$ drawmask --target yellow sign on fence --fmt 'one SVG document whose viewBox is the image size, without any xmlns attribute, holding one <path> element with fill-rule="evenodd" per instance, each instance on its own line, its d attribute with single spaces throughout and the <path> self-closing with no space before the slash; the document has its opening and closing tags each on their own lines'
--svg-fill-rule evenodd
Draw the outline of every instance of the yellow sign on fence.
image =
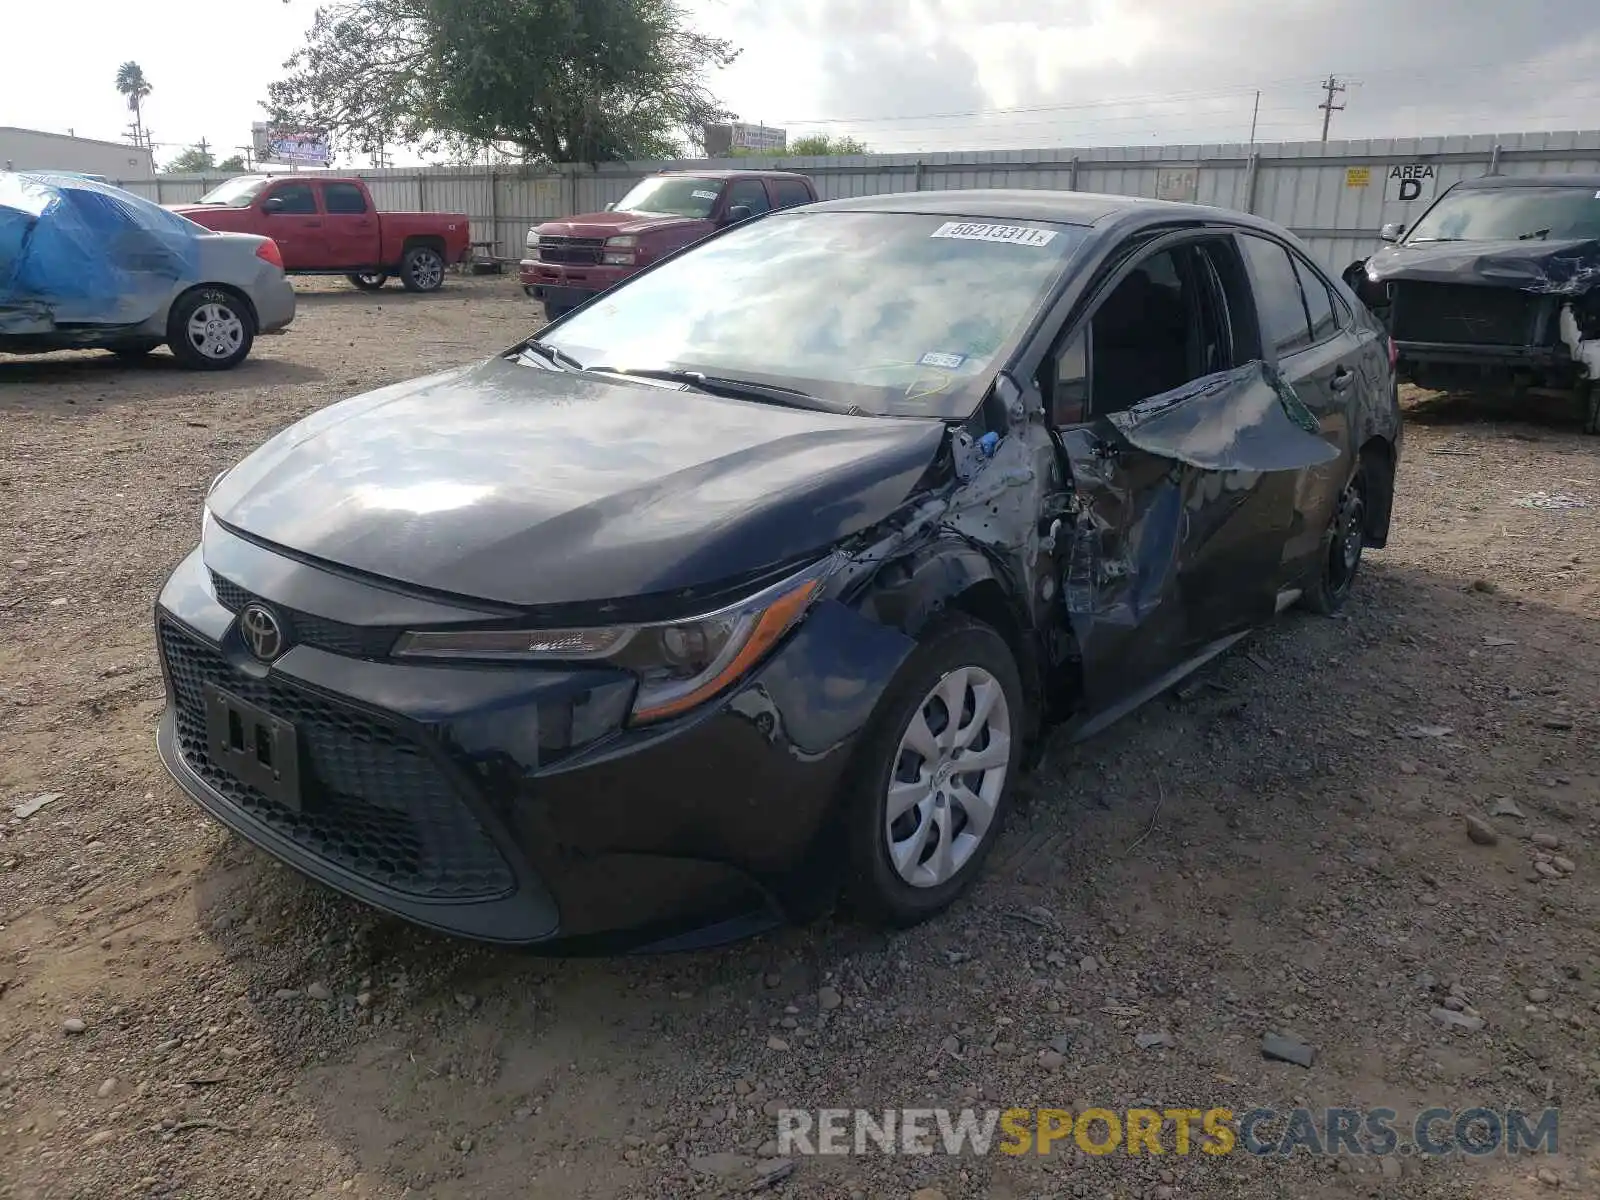
<svg viewBox="0 0 1600 1200">
<path fill-rule="evenodd" d="M 1346 173 L 1346 188 L 1364 188 L 1369 186 L 1371 178 L 1371 167 L 1348 167 Z"/>
</svg>

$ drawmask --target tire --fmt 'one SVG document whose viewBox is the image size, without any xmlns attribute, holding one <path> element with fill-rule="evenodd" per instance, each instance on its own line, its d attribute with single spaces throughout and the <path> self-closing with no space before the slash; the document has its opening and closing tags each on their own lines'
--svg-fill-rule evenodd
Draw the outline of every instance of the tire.
<svg viewBox="0 0 1600 1200">
<path fill-rule="evenodd" d="M 524 285 L 523 288 L 525 295 L 531 299 L 537 299 L 537 291 L 532 285 Z"/>
<path fill-rule="evenodd" d="M 546 302 L 544 308 L 546 320 L 552 322 L 567 314 L 575 306 L 567 305 L 562 305 Z"/>
<path fill-rule="evenodd" d="M 1600 435 L 1600 381 L 1588 383 L 1585 401 L 1583 433 L 1593 435 Z"/>
<path fill-rule="evenodd" d="M 365 291 L 378 291 L 385 287 L 389 277 L 387 273 L 367 273 L 365 274 L 349 274 L 345 277 L 357 289 Z"/>
<path fill-rule="evenodd" d="M 1332 615 L 1343 607 L 1351 592 L 1358 574 L 1364 545 L 1367 487 L 1366 466 L 1364 462 L 1342 492 L 1323 539 L 1321 557 L 1317 577 L 1302 596 L 1301 603 L 1307 608 L 1322 615 Z"/>
<path fill-rule="evenodd" d="M 405 254 L 401 266 L 400 277 L 405 290 L 413 292 L 435 292 L 443 285 L 445 265 L 443 257 L 438 250 L 430 246 L 413 246 Z"/>
<path fill-rule="evenodd" d="M 887 689 L 864 733 L 844 799 L 848 858 L 848 897 L 861 916 L 878 923 L 907 928 L 942 911 L 972 882 L 1000 834 L 1023 753 L 1025 695 L 1017 665 L 1005 640 L 992 628 L 964 617 L 953 617 L 917 646 Z M 962 758 L 948 757 L 948 697 L 960 697 L 964 715 L 956 730 L 968 738 L 966 761 L 1002 760 L 978 771 L 952 772 Z M 890 820 L 891 798 L 911 806 Z M 918 739 L 929 745 L 926 753 L 912 747 Z M 987 716 L 981 727 L 976 720 L 980 711 Z M 943 760 L 933 763 L 936 746 Z"/>
<path fill-rule="evenodd" d="M 111 352 L 120 359 L 130 363 L 143 361 L 146 357 L 161 345 L 160 341 L 152 340 L 112 347 Z"/>
<path fill-rule="evenodd" d="M 194 370 L 223 370 L 232 368 L 249 356 L 256 330 L 255 317 L 249 306 L 235 294 L 216 287 L 198 287 L 181 296 L 169 315 L 167 343 L 181 366 Z"/>
</svg>

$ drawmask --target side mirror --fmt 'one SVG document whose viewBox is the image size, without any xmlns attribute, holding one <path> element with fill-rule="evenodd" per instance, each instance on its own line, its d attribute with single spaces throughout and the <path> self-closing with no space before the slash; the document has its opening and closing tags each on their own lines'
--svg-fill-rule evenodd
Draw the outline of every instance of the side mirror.
<svg viewBox="0 0 1600 1200">
<path fill-rule="evenodd" d="M 264 200 L 262 204 L 262 209 L 263 213 L 269 215 L 281 212 L 285 206 L 285 202 L 281 197 L 273 196 Z"/>
<path fill-rule="evenodd" d="M 727 212 L 727 223 L 738 223 L 750 219 L 753 214 L 749 206 L 740 204 L 730 207 Z"/>
<path fill-rule="evenodd" d="M 1398 243 L 1407 230 L 1403 222 L 1390 222 L 1383 225 L 1379 233 L 1380 240 L 1386 243 Z"/>
</svg>

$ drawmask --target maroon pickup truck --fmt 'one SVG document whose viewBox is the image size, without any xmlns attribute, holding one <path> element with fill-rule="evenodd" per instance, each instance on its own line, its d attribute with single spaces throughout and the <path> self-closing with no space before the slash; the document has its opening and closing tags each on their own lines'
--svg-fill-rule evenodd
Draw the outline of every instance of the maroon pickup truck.
<svg viewBox="0 0 1600 1200">
<path fill-rule="evenodd" d="M 166 206 L 190 220 L 215 231 L 249 233 L 271 237 L 279 248 L 289 274 L 342 274 L 363 291 L 382 289 L 391 274 L 398 275 L 407 291 L 430 292 L 441 287 L 447 265 L 463 261 L 470 252 L 470 222 L 465 214 L 378 211 L 364 182 L 358 178 L 291 176 L 237 176 L 209 192 L 196 204 Z"/>
<path fill-rule="evenodd" d="M 551 320 L 646 266 L 724 226 L 778 209 L 813 203 L 818 198 L 810 178 L 790 171 L 669 171 L 646 177 L 605 212 L 579 215 L 531 227 L 519 275 L 528 295 L 542 302 Z"/>
</svg>

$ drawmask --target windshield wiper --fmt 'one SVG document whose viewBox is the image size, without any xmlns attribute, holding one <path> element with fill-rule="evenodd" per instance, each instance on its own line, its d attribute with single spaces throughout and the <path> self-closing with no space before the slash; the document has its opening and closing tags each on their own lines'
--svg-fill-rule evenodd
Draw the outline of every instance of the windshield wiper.
<svg viewBox="0 0 1600 1200">
<path fill-rule="evenodd" d="M 629 368 L 598 365 L 585 368 L 589 373 L 605 373 L 626 377 L 630 376 L 679 383 L 710 394 L 736 399 L 744 399 L 787 407 L 836 413 L 849 412 L 864 416 L 859 409 L 839 406 L 797 389 L 733 378 L 709 375 L 697 371 L 647 368 Z"/>
<path fill-rule="evenodd" d="M 1548 227 L 1541 229 L 1518 235 L 1518 240 L 1546 239 L 1551 231 Z"/>
<path fill-rule="evenodd" d="M 530 351 L 558 366 L 577 371 L 581 371 L 585 369 L 582 363 L 567 353 L 554 346 L 530 337 L 514 347 L 513 352 L 519 354 Z"/>
<path fill-rule="evenodd" d="M 1461 241 L 1466 239 L 1452 237 L 1431 237 L 1427 238 L 1409 238 L 1406 242 L 1407 245 L 1413 245 L 1426 243 L 1455 242 Z"/>
</svg>

